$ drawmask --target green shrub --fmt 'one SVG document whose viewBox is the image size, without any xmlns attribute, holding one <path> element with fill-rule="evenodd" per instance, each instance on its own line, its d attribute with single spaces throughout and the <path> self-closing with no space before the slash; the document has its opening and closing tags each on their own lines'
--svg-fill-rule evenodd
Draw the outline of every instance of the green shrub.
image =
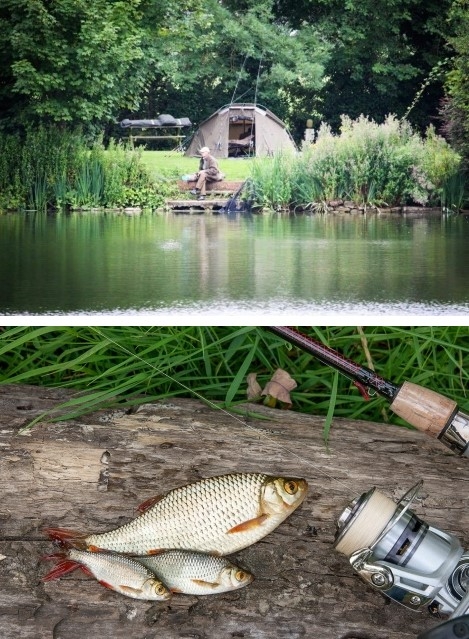
<svg viewBox="0 0 469 639">
<path fill-rule="evenodd" d="M 314 144 L 305 146 L 301 154 L 286 161 L 282 154 L 262 163 L 257 161 L 253 164 L 251 176 L 254 182 L 259 204 L 275 209 L 296 206 L 311 207 L 315 204 L 339 199 L 348 200 L 360 205 L 399 206 L 410 204 L 447 207 L 449 198 L 454 209 L 465 199 L 455 187 L 461 180 L 462 165 L 460 156 L 430 127 L 423 138 L 413 130 L 408 122 L 391 115 L 380 125 L 362 115 L 355 121 L 343 115 L 340 133 L 336 136 L 327 124 L 321 124 Z"/>
<path fill-rule="evenodd" d="M 291 177 L 292 163 L 293 157 L 289 154 L 279 153 L 270 158 L 255 159 L 251 167 L 251 178 L 256 196 L 256 202 L 262 206 L 274 209 L 284 209 L 288 208 L 292 201 L 292 182 Z"/>
<path fill-rule="evenodd" d="M 24 138 L 17 136 L 0 136 L 0 210 L 23 208 L 42 210 L 50 208 L 79 208 L 141 206 L 152 207 L 161 206 L 169 189 L 165 181 L 155 182 L 142 158 L 142 151 L 129 145 L 111 142 L 107 151 L 99 138 L 92 144 L 78 131 L 72 132 L 55 127 L 41 127 L 26 132 Z"/>
</svg>

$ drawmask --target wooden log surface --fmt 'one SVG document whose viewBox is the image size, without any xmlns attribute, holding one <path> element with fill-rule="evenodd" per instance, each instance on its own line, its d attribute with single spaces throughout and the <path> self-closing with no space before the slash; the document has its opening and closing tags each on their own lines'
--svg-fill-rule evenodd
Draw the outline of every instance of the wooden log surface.
<svg viewBox="0 0 469 639">
<path fill-rule="evenodd" d="M 43 411 L 52 408 L 70 396 L 70 391 L 15 385 L 0 388 L 0 638 L 5 639 L 225 639 L 411 639 L 439 622 L 428 613 L 411 611 L 379 595 L 354 574 L 346 558 L 332 549 L 337 517 L 351 500 L 374 486 L 396 501 L 420 478 L 425 483 L 413 510 L 429 523 L 457 536 L 468 549 L 467 473 L 469 460 L 456 456 L 437 441 L 416 432 L 384 424 L 335 419 L 327 449 L 322 439 L 323 418 L 255 406 L 268 420 L 247 418 L 245 425 L 236 418 L 191 399 L 176 399 L 144 405 L 132 414 L 117 410 L 102 411 L 73 421 L 37 424 L 24 436 L 18 430 Z M 79 571 L 53 582 L 40 581 L 50 565 L 39 559 L 54 549 L 41 530 L 48 525 L 95 532 L 108 530 L 135 517 L 137 505 L 152 496 L 200 478 L 231 472 L 256 471 L 307 478 L 311 489 L 303 505 L 265 539 L 233 556 L 237 563 L 255 574 L 255 581 L 246 588 L 230 593 L 201 597 L 176 595 L 168 602 L 145 602 L 129 599 L 104 588 Z"/>
</svg>

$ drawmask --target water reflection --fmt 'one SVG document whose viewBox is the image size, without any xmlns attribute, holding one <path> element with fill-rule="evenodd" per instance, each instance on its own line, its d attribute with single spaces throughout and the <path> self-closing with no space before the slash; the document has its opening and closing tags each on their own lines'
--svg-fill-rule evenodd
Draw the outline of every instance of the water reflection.
<svg viewBox="0 0 469 639">
<path fill-rule="evenodd" d="M 246 313 L 297 313 L 422 314 L 433 315 L 466 314 L 469 309 L 468 273 L 465 252 L 469 236 L 469 220 L 465 217 L 433 215 L 417 216 L 278 216 L 177 215 L 169 213 L 146 213 L 132 216 L 114 213 L 83 212 L 57 215 L 19 214 L 0 216 L 0 315 L 97 314 Z"/>
</svg>

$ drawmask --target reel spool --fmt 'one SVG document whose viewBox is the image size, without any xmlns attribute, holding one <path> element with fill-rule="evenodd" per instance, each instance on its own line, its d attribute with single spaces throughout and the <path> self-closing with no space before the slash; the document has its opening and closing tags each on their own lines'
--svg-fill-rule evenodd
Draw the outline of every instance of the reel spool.
<svg viewBox="0 0 469 639">
<path fill-rule="evenodd" d="M 335 549 L 348 557 L 353 568 L 367 583 L 387 596 L 411 609 L 418 610 L 428 606 L 431 613 L 451 613 L 469 598 L 465 596 L 469 589 L 469 554 L 464 552 L 457 538 L 427 524 L 409 509 L 423 482 L 419 482 L 403 496 L 397 504 L 374 488 L 351 502 L 339 517 L 334 545 Z"/>
</svg>

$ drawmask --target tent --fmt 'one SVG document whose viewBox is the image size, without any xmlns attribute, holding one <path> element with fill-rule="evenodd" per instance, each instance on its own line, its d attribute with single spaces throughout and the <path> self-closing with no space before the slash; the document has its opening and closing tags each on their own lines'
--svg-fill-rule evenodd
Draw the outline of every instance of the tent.
<svg viewBox="0 0 469 639">
<path fill-rule="evenodd" d="M 184 155 L 195 156 L 203 145 L 209 147 L 213 156 L 219 158 L 234 157 L 246 155 L 266 156 L 281 150 L 297 151 L 296 146 L 293 140 L 282 121 L 269 110 L 257 104 L 249 104 L 233 103 L 222 107 L 199 125 Z"/>
</svg>

